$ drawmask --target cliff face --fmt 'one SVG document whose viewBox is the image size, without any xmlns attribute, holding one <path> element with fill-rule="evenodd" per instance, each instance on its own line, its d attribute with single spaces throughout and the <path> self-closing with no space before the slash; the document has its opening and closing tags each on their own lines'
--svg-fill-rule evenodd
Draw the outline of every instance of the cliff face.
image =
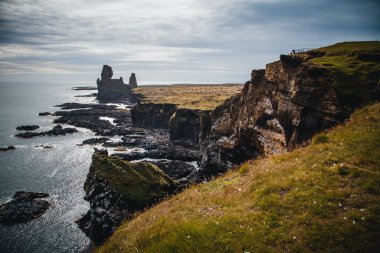
<svg viewBox="0 0 380 253">
<path fill-rule="evenodd" d="M 133 125 L 142 127 L 155 128 L 168 128 L 169 124 L 170 118 L 176 110 L 176 106 L 173 104 L 155 104 L 151 103 L 143 104 L 139 103 L 131 109 L 131 117 Z"/>
<path fill-rule="evenodd" d="M 147 103 L 143 104 L 139 103 L 131 109 L 131 116 L 133 125 L 143 127 L 169 129 L 170 137 L 171 140 L 188 141 L 194 144 L 197 144 L 199 140 L 200 128 L 200 118 L 202 114 L 208 114 L 208 111 L 204 111 L 195 109 L 190 109 L 178 108 L 173 104 L 161 104 Z"/>
<path fill-rule="evenodd" d="M 118 158 L 108 156 L 107 151 L 100 151 L 96 150 L 92 158 L 92 162 L 84 187 L 86 194 L 86 198 L 90 203 L 90 210 L 77 222 L 79 226 L 95 243 L 100 244 L 113 233 L 123 220 L 127 219 L 133 212 L 144 209 L 145 207 L 149 206 L 171 194 L 176 190 L 176 185 L 172 179 L 164 174 L 157 166 L 149 163 L 129 163 Z"/>
<path fill-rule="evenodd" d="M 280 153 L 293 148 L 297 145 L 309 140 L 316 132 L 330 127 L 347 118 L 351 112 L 351 108 L 341 101 L 334 85 L 334 76 L 331 71 L 295 57 L 282 55 L 280 60 L 267 65 L 265 70 L 252 70 L 251 80 L 246 83 L 241 93 L 227 100 L 212 112 L 209 117 L 204 119 L 205 125 L 201 134 L 202 165 L 206 174 L 213 174 L 221 172 L 234 165 L 258 156 Z"/>
<path fill-rule="evenodd" d="M 124 84 L 122 77 L 119 78 L 121 79 L 112 79 L 113 73 L 112 69 L 109 65 L 104 65 L 102 71 L 101 76 L 101 80 L 97 79 L 98 93 L 97 98 L 100 100 L 106 101 L 113 100 L 122 99 L 130 97 L 131 93 L 131 86 L 127 84 Z"/>
</svg>

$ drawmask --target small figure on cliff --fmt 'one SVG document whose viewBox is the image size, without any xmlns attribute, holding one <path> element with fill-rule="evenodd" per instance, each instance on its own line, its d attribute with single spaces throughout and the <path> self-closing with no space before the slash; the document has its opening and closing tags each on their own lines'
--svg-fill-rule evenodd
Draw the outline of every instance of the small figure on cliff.
<svg viewBox="0 0 380 253">
<path fill-rule="evenodd" d="M 129 84 L 133 90 L 134 87 L 135 88 L 137 88 L 138 87 L 136 78 L 135 73 L 131 73 L 131 75 L 129 79 Z"/>
</svg>

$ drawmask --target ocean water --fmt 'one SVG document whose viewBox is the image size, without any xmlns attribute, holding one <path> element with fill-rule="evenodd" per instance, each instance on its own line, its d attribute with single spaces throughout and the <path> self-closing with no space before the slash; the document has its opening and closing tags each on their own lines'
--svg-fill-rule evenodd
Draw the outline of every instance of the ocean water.
<svg viewBox="0 0 380 253">
<path fill-rule="evenodd" d="M 78 128 L 80 132 L 58 137 L 37 137 L 30 139 L 21 139 L 13 137 L 17 132 L 16 127 L 25 124 L 35 124 L 41 127 L 38 131 L 45 130 L 55 126 L 52 122 L 55 117 L 51 116 L 38 116 L 38 112 L 53 112 L 59 109 L 52 106 L 66 102 L 97 102 L 92 98 L 74 97 L 78 95 L 90 94 L 95 91 L 73 91 L 71 87 L 82 86 L 77 84 L 39 83 L 0 83 L 0 146 L 15 145 L 17 150 L 0 152 L 0 203 L 8 201 L 15 192 L 20 190 L 49 193 L 51 205 L 44 215 L 27 223 L 10 226 L 4 226 L 0 224 L 0 252 L 79 252 L 91 248 L 91 242 L 75 223 L 89 208 L 89 203 L 83 200 L 84 194 L 83 185 L 90 165 L 93 148 L 88 146 L 80 147 L 76 145 L 89 138 L 94 137 L 93 133 L 89 130 Z M 42 144 L 53 145 L 53 149 L 43 149 L 34 146 Z"/>
</svg>

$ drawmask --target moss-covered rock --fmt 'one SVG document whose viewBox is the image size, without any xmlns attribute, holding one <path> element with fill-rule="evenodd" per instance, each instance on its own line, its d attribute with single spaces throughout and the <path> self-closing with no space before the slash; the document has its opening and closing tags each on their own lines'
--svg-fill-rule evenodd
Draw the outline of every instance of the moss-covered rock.
<svg viewBox="0 0 380 253">
<path fill-rule="evenodd" d="M 79 226 L 95 243 L 100 244 L 113 233 L 122 221 L 130 217 L 133 212 L 143 209 L 151 205 L 173 193 L 176 188 L 175 182 L 161 171 L 158 167 L 150 163 L 129 163 L 118 158 L 109 156 L 106 150 L 95 150 L 87 179 L 84 186 L 86 193 L 86 198 L 90 203 L 90 211 L 78 221 Z"/>
<path fill-rule="evenodd" d="M 122 160 L 116 157 L 108 156 L 107 151 L 95 151 L 92 162 L 91 168 L 94 177 L 104 178 L 121 196 L 128 204 L 131 209 L 140 209 L 152 204 L 156 201 L 164 198 L 175 190 L 175 185 L 174 181 L 155 165 L 147 162 L 131 163 Z M 87 179 L 85 186 L 85 190 L 90 185 Z"/>
</svg>

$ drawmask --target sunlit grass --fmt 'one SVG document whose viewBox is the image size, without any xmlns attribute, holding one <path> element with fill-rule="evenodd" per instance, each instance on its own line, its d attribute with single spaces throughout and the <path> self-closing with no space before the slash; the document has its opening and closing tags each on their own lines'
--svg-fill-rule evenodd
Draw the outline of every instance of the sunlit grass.
<svg viewBox="0 0 380 253">
<path fill-rule="evenodd" d="M 168 103 L 177 105 L 180 108 L 208 110 L 213 110 L 227 99 L 241 91 L 243 85 L 229 85 L 178 85 L 156 86 L 141 87 L 133 91 L 143 96 L 142 103 Z"/>
</svg>

